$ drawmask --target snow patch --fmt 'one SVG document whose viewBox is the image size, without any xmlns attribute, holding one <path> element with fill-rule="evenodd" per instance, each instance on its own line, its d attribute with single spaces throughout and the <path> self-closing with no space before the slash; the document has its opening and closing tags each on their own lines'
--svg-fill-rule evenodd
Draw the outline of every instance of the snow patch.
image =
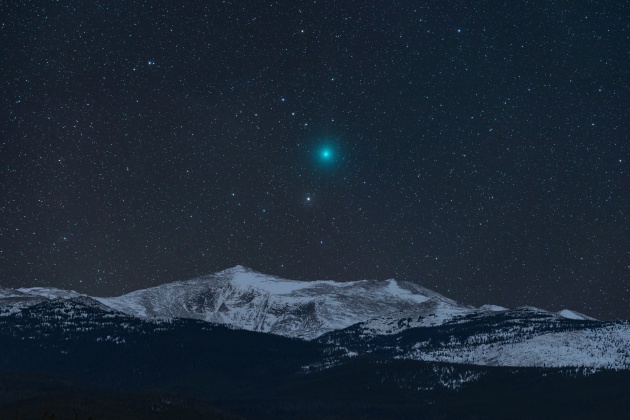
<svg viewBox="0 0 630 420">
<path fill-rule="evenodd" d="M 581 320 L 586 320 L 595 321 L 596 319 L 577 312 L 566 309 L 563 310 L 559 312 L 558 311 L 558 315 L 568 319 Z"/>
<path fill-rule="evenodd" d="M 287 295 L 301 290 L 308 289 L 318 286 L 326 285 L 334 287 L 345 288 L 353 286 L 360 282 L 339 282 L 327 280 L 309 281 L 303 281 L 287 280 L 269 276 L 251 271 L 236 271 L 231 281 L 231 283 L 242 288 L 255 288 L 276 295 Z"/>
<path fill-rule="evenodd" d="M 19 288 L 16 290 L 29 296 L 38 296 L 43 297 L 47 299 L 58 299 L 60 298 L 65 299 L 82 296 L 88 296 L 71 290 L 64 290 L 51 287 L 33 287 L 31 288 Z"/>
<path fill-rule="evenodd" d="M 401 288 L 397 281 L 393 279 L 388 280 L 388 284 L 386 289 L 392 296 L 413 301 L 417 303 L 421 303 L 425 302 L 430 299 L 426 296 L 415 294 L 408 290 Z"/>
<path fill-rule="evenodd" d="M 499 312 L 503 311 L 507 311 L 509 309 L 504 307 L 496 305 L 487 304 L 480 307 L 479 310 L 486 311 Z"/>
</svg>

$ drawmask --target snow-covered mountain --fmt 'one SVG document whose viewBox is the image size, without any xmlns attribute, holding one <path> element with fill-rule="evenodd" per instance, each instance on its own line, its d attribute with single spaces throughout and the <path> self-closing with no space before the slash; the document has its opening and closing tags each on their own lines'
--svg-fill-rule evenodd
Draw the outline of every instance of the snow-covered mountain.
<svg viewBox="0 0 630 420">
<path fill-rule="evenodd" d="M 392 401 L 389 408 L 396 418 L 415 418 L 439 401 L 451 405 L 455 389 L 460 397 L 464 393 L 478 406 L 479 395 L 490 395 L 487 404 L 492 404 L 499 392 L 506 401 L 514 395 L 524 395 L 523 401 L 546 401 L 547 395 L 565 389 L 578 400 L 607 386 L 591 400 L 603 404 L 625 401 L 617 392 L 630 384 L 630 324 L 570 319 L 532 308 L 510 310 L 488 307 L 438 319 L 443 302 L 426 311 L 426 318 L 376 318 L 326 333 L 314 340 L 291 339 L 274 334 L 253 332 L 191 319 L 141 317 L 120 312 L 88 296 L 53 297 L 59 294 L 39 289 L 51 299 L 4 289 L 0 302 L 0 385 L 16 398 L 33 398 L 33 392 L 57 393 L 59 382 L 50 382 L 50 375 L 63 381 L 80 380 L 79 387 L 91 384 L 107 388 L 108 399 L 112 389 L 130 393 L 152 389 L 206 398 L 244 401 L 247 406 L 266 397 L 278 402 L 287 397 L 291 404 L 279 406 L 284 413 L 287 407 L 302 406 L 297 401 L 313 404 L 312 396 L 336 402 L 375 401 L 380 411 L 386 401 Z M 400 417 L 400 402 L 421 402 L 421 406 L 412 406 Z M 14 311 L 5 311 L 8 301 L 24 303 Z M 444 418 L 442 405 L 430 418 Z M 207 418 L 199 415 L 188 415 L 183 418 Z M 268 404 L 260 406 L 267 414 Z M 175 398 L 169 394 L 167 404 Z"/>
<path fill-rule="evenodd" d="M 473 311 L 473 309 L 459 304 L 443 296 L 414 284 L 394 280 L 380 281 L 367 280 L 351 282 L 321 281 L 293 281 L 258 273 L 240 265 L 218 273 L 190 280 L 170 283 L 112 298 L 95 298 L 102 303 L 119 311 L 141 317 L 173 317 L 197 319 L 224 324 L 253 331 L 267 332 L 290 337 L 312 339 L 330 331 L 345 328 L 356 323 L 383 316 L 394 317 L 435 315 L 439 319 L 446 319 Z"/>
<path fill-rule="evenodd" d="M 295 338 L 312 339 L 331 331 L 343 329 L 363 321 L 377 334 L 393 333 L 390 324 L 404 318 L 416 320 L 406 324 L 405 328 L 437 326 L 456 318 L 477 313 L 499 313 L 508 309 L 494 305 L 484 305 L 478 309 L 460 304 L 437 293 L 412 283 L 390 279 L 385 281 L 367 280 L 350 282 L 322 281 L 296 281 L 263 274 L 241 266 L 237 266 L 220 272 L 189 280 L 173 282 L 115 297 L 92 297 L 106 306 L 127 314 L 143 318 L 188 318 L 229 325 L 236 328 L 269 333 Z M 0 289 L 0 313 L 37 303 L 44 299 L 67 299 L 86 296 L 76 292 L 58 289 L 37 287 L 38 288 Z M 592 320 L 593 318 L 565 309 L 554 316 L 572 319 Z M 535 309 L 546 314 L 550 312 Z"/>
<path fill-rule="evenodd" d="M 320 281 L 293 281 L 259 273 L 241 266 L 236 267 L 192 280 L 175 282 L 137 291 L 117 297 L 91 297 L 76 292 L 50 288 L 0 289 L 0 316 L 8 317 L 46 302 L 67 302 L 147 321 L 178 318 L 198 320 L 227 325 L 232 328 L 273 334 L 287 337 L 314 340 L 335 350 L 333 360 L 322 361 L 322 366 L 337 363 L 340 357 L 364 354 L 374 354 L 397 359 L 408 359 L 432 362 L 503 366 L 578 366 L 596 368 L 630 369 L 630 322 L 606 323 L 567 309 L 556 313 L 532 307 L 524 307 L 511 310 L 495 305 L 486 305 L 476 308 L 459 304 L 439 294 L 411 283 L 392 280 L 381 281 L 367 280 L 350 282 Z"/>
<path fill-rule="evenodd" d="M 218 273 L 137 291 L 118 297 L 96 297 L 53 288 L 0 289 L 0 372 L 25 372 L 74 378 L 115 389 L 139 390 L 158 389 L 231 400 L 251 394 L 253 398 L 282 398 L 293 389 L 299 395 L 346 395 L 349 389 L 357 392 L 362 401 L 379 401 L 384 395 L 397 401 L 430 401 L 429 407 L 444 396 L 451 405 L 450 391 L 469 392 L 474 401 L 489 388 L 493 397 L 507 388 L 504 398 L 535 392 L 543 402 L 549 392 L 584 388 L 579 398 L 609 382 L 611 389 L 630 384 L 630 321 L 602 322 L 568 309 L 555 313 L 532 307 L 510 309 L 494 305 L 471 308 L 414 284 L 394 280 L 346 282 L 324 281 L 304 282 L 281 279 L 238 266 Z M 408 418 L 416 418 L 419 411 L 410 409 Z"/>
<path fill-rule="evenodd" d="M 475 312 L 436 323 L 429 319 L 375 319 L 354 325 L 346 329 L 330 332 L 318 338 L 320 342 L 346 349 L 349 354 L 366 354 L 385 355 L 390 358 L 434 362 L 492 366 L 581 367 L 595 369 L 630 369 L 630 321 L 603 322 L 582 318 L 571 318 L 529 307 L 499 312 Z"/>
</svg>

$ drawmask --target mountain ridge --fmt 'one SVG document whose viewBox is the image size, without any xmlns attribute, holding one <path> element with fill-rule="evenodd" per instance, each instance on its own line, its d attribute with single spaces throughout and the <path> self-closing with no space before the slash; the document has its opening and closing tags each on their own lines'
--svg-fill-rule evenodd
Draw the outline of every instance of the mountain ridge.
<svg viewBox="0 0 630 420">
<path fill-rule="evenodd" d="M 134 325 L 151 335 L 162 328 L 159 323 L 168 322 L 184 325 L 183 321 L 197 323 L 200 329 L 221 325 L 230 329 L 273 335 L 321 345 L 328 353 L 308 366 L 308 371 L 321 371 L 358 356 L 466 365 L 516 367 L 578 367 L 592 369 L 630 370 L 630 321 L 602 322 L 572 311 L 554 313 L 530 306 L 509 309 L 493 305 L 485 305 L 479 308 L 464 305 L 417 285 L 392 279 L 382 281 L 368 280 L 341 283 L 329 280 L 306 282 L 283 279 L 239 266 L 213 274 L 139 290 L 117 297 L 94 297 L 54 288 L 0 289 L 0 323 L 6 323 L 12 336 L 29 330 L 29 337 L 46 337 L 48 325 L 54 320 L 58 333 L 80 335 L 104 324 L 113 332 L 103 333 L 98 339 L 119 344 L 130 338 L 131 329 L 125 326 L 123 335 L 115 324 Z M 81 313 L 94 319 L 84 325 Z M 30 320 L 21 327 L 24 317 Z"/>
<path fill-rule="evenodd" d="M 106 306 L 130 315 L 144 317 L 188 318 L 229 325 L 234 327 L 305 339 L 313 339 L 331 331 L 348 327 L 356 323 L 385 318 L 421 317 L 429 320 L 422 325 L 437 325 L 458 316 L 476 313 L 508 311 L 510 309 L 495 305 L 484 305 L 478 308 L 458 303 L 438 293 L 414 283 L 392 279 L 339 282 L 331 280 L 297 281 L 262 273 L 243 266 L 238 265 L 221 271 L 186 280 L 180 280 L 130 292 L 119 296 L 107 297 L 90 296 L 70 290 L 42 287 L 10 289 L 0 289 L 0 297 L 21 299 L 20 305 L 28 304 L 30 298 L 34 303 L 41 299 L 88 297 Z M 595 320 L 591 317 L 566 309 L 556 313 L 534 308 L 537 311 L 571 319 Z"/>
</svg>

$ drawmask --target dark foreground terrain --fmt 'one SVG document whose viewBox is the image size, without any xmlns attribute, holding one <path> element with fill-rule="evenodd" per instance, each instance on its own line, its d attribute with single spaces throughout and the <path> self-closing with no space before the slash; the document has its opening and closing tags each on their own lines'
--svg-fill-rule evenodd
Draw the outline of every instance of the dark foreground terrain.
<svg viewBox="0 0 630 420">
<path fill-rule="evenodd" d="M 514 368 L 448 364 L 395 359 L 382 351 L 349 357 L 346 349 L 316 341 L 306 341 L 234 329 L 192 320 L 142 320 L 102 308 L 90 302 L 49 301 L 0 317 L 0 419 L 230 419 L 234 418 L 305 419 L 332 418 L 484 419 L 505 418 L 557 419 L 625 418 L 630 412 L 630 372 L 622 371 L 563 368 Z"/>
<path fill-rule="evenodd" d="M 123 391 L 97 387 L 80 381 L 29 373 L 0 373 L 0 419 L 184 419 L 291 418 L 422 419 L 493 419 L 497 418 L 562 419 L 625 418 L 630 411 L 630 378 L 628 374 L 602 373 L 580 378 L 569 378 L 564 373 L 523 370 L 509 372 L 504 369 L 492 369 L 485 378 L 458 391 L 420 391 L 398 387 L 413 372 L 419 375 L 431 370 L 430 366 L 408 362 L 384 365 L 364 359 L 317 374 L 289 381 L 274 389 L 260 389 L 258 393 L 243 397 L 237 389 L 225 390 L 222 397 L 214 398 L 209 394 L 204 398 L 158 390 Z M 388 381 L 380 380 L 387 375 Z"/>
</svg>

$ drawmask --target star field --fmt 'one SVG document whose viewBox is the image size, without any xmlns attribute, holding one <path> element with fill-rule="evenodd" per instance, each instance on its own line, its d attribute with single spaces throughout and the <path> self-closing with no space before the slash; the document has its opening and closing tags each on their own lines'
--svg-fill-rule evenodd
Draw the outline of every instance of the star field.
<svg viewBox="0 0 630 420">
<path fill-rule="evenodd" d="M 14 287 L 49 285 L 99 295 L 113 295 L 240 265 L 288 278 L 350 280 L 395 278 L 412 281 L 467 304 L 532 305 L 552 310 L 568 308 L 602 318 L 630 318 L 630 230 L 629 47 L 628 6 L 621 2 L 502 2 L 308 1 L 69 1 L 18 0 L 0 3 L 0 241 L 0 286 Z"/>
</svg>

